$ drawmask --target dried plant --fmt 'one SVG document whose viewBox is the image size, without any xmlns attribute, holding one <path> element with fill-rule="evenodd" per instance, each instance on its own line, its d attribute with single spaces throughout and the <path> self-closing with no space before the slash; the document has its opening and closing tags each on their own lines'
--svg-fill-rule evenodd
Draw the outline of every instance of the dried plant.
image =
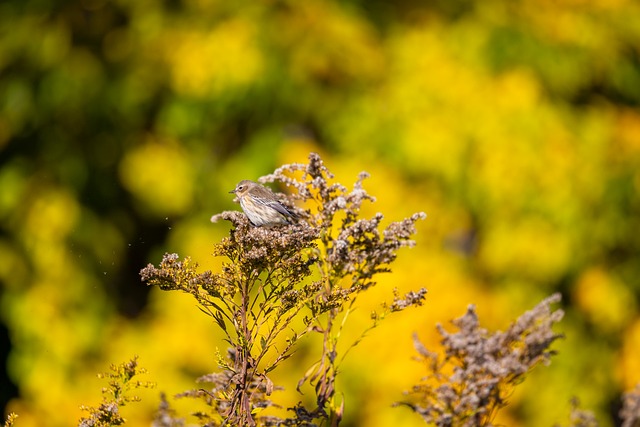
<svg viewBox="0 0 640 427">
<path fill-rule="evenodd" d="M 570 427 L 599 427 L 599 423 L 593 412 L 588 410 L 581 409 L 579 399 L 574 397 L 571 401 Z M 558 425 L 553 427 L 559 427 Z"/>
<path fill-rule="evenodd" d="M 548 364 L 554 351 L 549 349 L 552 343 L 562 336 L 553 332 L 552 326 L 563 317 L 563 310 L 552 311 L 550 305 L 560 301 L 560 294 L 554 294 L 544 300 L 531 310 L 525 313 L 505 332 L 490 333 L 481 327 L 473 305 L 469 306 L 465 315 L 453 321 L 459 332 L 449 333 L 439 324 L 438 330 L 442 337 L 444 357 L 430 351 L 415 337 L 415 346 L 420 358 L 430 373 L 421 384 L 414 386 L 409 394 L 418 401 L 400 403 L 421 415 L 426 422 L 439 426 L 486 427 L 493 426 L 493 420 L 498 410 L 507 404 L 507 399 L 513 389 L 533 367 L 540 363 Z"/>
<path fill-rule="evenodd" d="M 337 426 L 342 416 L 343 407 L 335 402 L 335 379 L 345 351 L 339 358 L 338 341 L 340 331 L 359 294 L 374 286 L 376 274 L 388 272 L 399 248 L 415 244 L 410 238 L 415 232 L 415 222 L 425 216 L 422 212 L 402 221 L 392 223 L 380 232 L 383 217 L 380 213 L 369 219 L 359 218 L 362 203 L 376 201 L 361 187 L 367 173 L 361 173 L 352 190 L 332 181 L 333 177 L 317 154 L 311 153 L 308 164 L 288 164 L 258 181 L 262 183 L 278 182 L 297 191 L 291 194 L 276 194 L 280 202 L 299 219 L 297 223 L 273 227 L 254 227 L 241 212 L 229 211 L 213 216 L 212 221 L 226 220 L 232 223 L 230 235 L 215 246 L 214 255 L 227 258 L 220 272 L 197 272 L 197 265 L 188 258 L 182 260 L 175 254 L 166 254 L 158 268 L 150 264 L 140 272 L 143 280 L 164 290 L 179 290 L 193 295 L 202 311 L 211 317 L 223 332 L 230 347 L 225 357 L 218 356 L 219 372 L 199 379 L 212 386 L 189 391 L 181 396 L 202 398 L 209 407 L 209 411 L 196 414 L 206 426 L 237 425 L 275 425 L 312 426 L 318 420 Z M 255 416 L 263 409 L 277 405 L 269 399 L 274 387 L 268 375 L 292 354 L 300 338 L 311 333 L 321 334 L 323 343 L 316 362 L 298 383 L 298 390 L 306 381 L 313 386 L 316 394 L 316 406 L 307 409 L 300 403 L 291 409 L 293 416 L 286 419 L 270 416 Z M 422 304 L 426 291 L 421 289 L 401 297 L 395 293 L 394 301 L 372 316 L 372 328 L 389 313 Z"/>
<path fill-rule="evenodd" d="M 175 418 L 175 411 L 171 409 L 170 405 L 164 393 L 160 393 L 160 403 L 152 424 L 152 427 L 184 427 L 185 423 L 183 418 Z"/>
<path fill-rule="evenodd" d="M 102 388 L 103 401 L 97 408 L 93 407 L 81 406 L 82 410 L 89 412 L 89 417 L 80 419 L 79 423 L 79 427 L 107 427 L 121 425 L 125 423 L 125 419 L 120 415 L 120 409 L 131 402 L 136 402 L 141 399 L 137 396 L 128 394 L 131 390 L 139 388 L 153 388 L 155 384 L 148 382 L 140 381 L 134 378 L 147 372 L 144 368 L 139 367 L 137 361 L 137 356 L 128 362 L 117 365 L 110 365 L 111 372 L 97 375 L 100 378 L 108 378 L 108 387 Z"/>
<path fill-rule="evenodd" d="M 6 421 L 5 419 L 4 427 L 13 427 L 15 424 L 15 422 L 18 417 L 18 415 L 14 413 L 9 413 L 7 416 Z"/>
<path fill-rule="evenodd" d="M 627 392 L 622 395 L 622 407 L 619 413 L 621 427 L 640 427 L 640 384 L 637 384 L 634 390 Z M 578 398 L 573 398 L 571 404 L 570 427 L 598 427 L 601 426 L 592 411 L 580 409 Z"/>
<path fill-rule="evenodd" d="M 640 427 L 640 384 L 637 384 L 634 390 L 628 392 L 623 395 L 623 406 L 620 412 L 620 416 L 623 421 L 622 423 L 622 427 Z"/>
</svg>

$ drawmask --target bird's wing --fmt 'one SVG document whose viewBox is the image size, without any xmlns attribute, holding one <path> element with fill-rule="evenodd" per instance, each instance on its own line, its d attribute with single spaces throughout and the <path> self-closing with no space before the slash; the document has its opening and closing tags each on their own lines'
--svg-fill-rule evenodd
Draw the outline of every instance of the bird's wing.
<svg viewBox="0 0 640 427">
<path fill-rule="evenodd" d="M 279 202 L 271 199 L 264 198 L 258 197 L 254 197 L 254 200 L 258 203 L 265 205 L 272 208 L 277 211 L 283 215 L 288 216 L 295 216 L 295 214 L 289 210 Z"/>
</svg>

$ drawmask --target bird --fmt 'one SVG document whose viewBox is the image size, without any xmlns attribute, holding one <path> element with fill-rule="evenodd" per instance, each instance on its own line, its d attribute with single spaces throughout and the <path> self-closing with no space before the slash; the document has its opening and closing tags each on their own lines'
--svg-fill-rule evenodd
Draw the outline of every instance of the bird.
<svg viewBox="0 0 640 427">
<path fill-rule="evenodd" d="M 260 227 L 264 226 L 269 227 L 290 224 L 292 220 L 296 218 L 296 214 L 280 203 L 273 192 L 269 189 L 255 182 L 248 180 L 242 180 L 237 185 L 230 193 L 235 194 L 238 199 L 243 211 L 253 226 Z"/>
</svg>

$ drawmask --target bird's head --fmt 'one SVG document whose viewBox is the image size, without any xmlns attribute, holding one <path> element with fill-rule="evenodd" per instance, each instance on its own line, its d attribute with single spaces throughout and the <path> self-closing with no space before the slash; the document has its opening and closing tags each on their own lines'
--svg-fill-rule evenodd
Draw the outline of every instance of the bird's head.
<svg viewBox="0 0 640 427">
<path fill-rule="evenodd" d="M 241 197 L 247 193 L 252 188 L 258 185 L 254 182 L 249 180 L 241 180 L 237 185 L 234 190 L 230 191 L 230 193 L 234 194 L 239 197 Z"/>
</svg>

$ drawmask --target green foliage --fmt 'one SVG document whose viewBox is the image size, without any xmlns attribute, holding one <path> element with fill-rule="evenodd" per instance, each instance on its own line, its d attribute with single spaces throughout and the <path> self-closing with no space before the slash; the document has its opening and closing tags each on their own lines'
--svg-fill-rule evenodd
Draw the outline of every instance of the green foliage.
<svg viewBox="0 0 640 427">
<path fill-rule="evenodd" d="M 130 403 L 141 401 L 137 395 L 132 395 L 128 392 L 140 388 L 151 388 L 155 387 L 155 383 L 140 381 L 134 378 L 147 372 L 144 368 L 138 367 L 137 356 L 129 361 L 118 365 L 111 365 L 111 373 L 100 374 L 98 378 L 104 378 L 108 379 L 108 387 L 102 388 L 103 399 L 102 403 L 97 407 L 90 407 L 82 406 L 83 411 L 89 412 L 89 417 L 83 418 L 79 421 L 79 427 L 109 427 L 125 424 L 126 420 L 120 415 L 120 409 Z"/>
</svg>

